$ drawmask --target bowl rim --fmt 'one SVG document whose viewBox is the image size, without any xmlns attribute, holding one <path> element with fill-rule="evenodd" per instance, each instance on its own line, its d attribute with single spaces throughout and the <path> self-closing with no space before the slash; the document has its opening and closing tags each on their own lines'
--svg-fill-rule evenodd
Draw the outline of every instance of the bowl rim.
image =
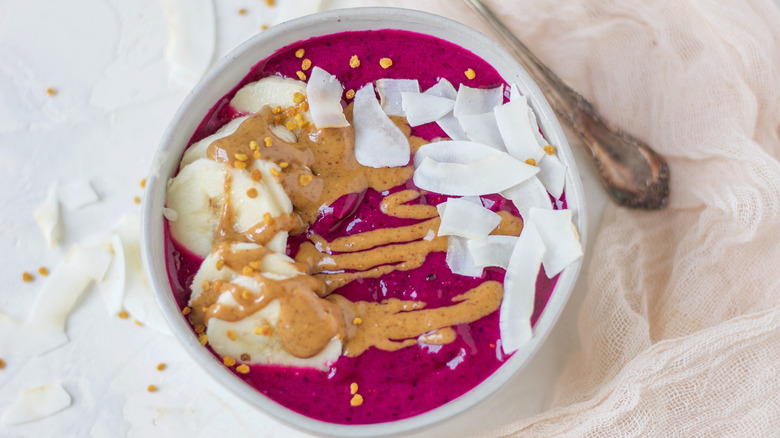
<svg viewBox="0 0 780 438">
<path fill-rule="evenodd" d="M 582 264 L 582 257 L 562 272 L 546 305 L 534 328 L 534 337 L 481 383 L 457 398 L 434 409 L 405 419 L 381 423 L 354 425 L 331 423 L 305 416 L 283 406 L 257 391 L 228 370 L 197 340 L 177 305 L 170 288 L 165 259 L 163 212 L 167 182 L 176 168 L 194 130 L 205 116 L 192 109 L 207 101 L 206 111 L 233 88 L 217 85 L 221 77 L 231 70 L 240 75 L 233 86 L 258 62 L 285 46 L 311 37 L 355 30 L 380 29 L 399 29 L 426 34 L 452 42 L 484 59 L 493 66 L 508 84 L 517 83 L 534 111 L 545 137 L 557 147 L 561 161 L 567 166 L 566 191 L 567 208 L 572 210 L 583 248 L 586 244 L 587 217 L 584 202 L 584 192 L 576 164 L 565 136 L 551 108 L 539 89 L 523 68 L 498 44 L 484 35 L 460 22 L 425 12 L 410 9 L 379 7 L 358 7 L 317 13 L 276 25 L 244 42 L 215 64 L 184 100 L 168 125 L 155 155 L 147 182 L 147 194 L 143 204 L 141 250 L 144 270 L 171 332 L 189 354 L 206 372 L 232 392 L 276 419 L 298 430 L 321 435 L 346 437 L 399 435 L 422 431 L 458 414 L 486 399 L 520 372 L 538 350 L 557 320 L 574 286 Z M 346 27 L 323 33 L 315 30 L 335 23 Z M 237 65 L 252 59 L 248 69 L 237 72 Z M 289 39 L 302 32 L 309 32 L 309 37 Z M 253 55 L 258 50 L 270 53 L 260 56 Z M 218 95 L 216 99 L 207 100 L 205 96 Z M 510 79 L 503 72 L 512 72 Z"/>
</svg>

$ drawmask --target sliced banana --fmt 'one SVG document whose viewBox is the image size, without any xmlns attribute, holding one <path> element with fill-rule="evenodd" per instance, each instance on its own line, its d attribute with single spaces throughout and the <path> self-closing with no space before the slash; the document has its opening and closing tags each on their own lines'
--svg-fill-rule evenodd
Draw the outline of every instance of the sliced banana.
<svg viewBox="0 0 780 438">
<path fill-rule="evenodd" d="M 211 252 L 226 196 L 226 187 L 230 188 L 231 217 L 235 232 L 245 232 L 262 220 L 266 212 L 273 217 L 292 212 L 292 204 L 282 187 L 271 173 L 272 168 L 280 169 L 276 164 L 263 160 L 255 160 L 247 170 L 236 169 L 226 164 L 207 159 L 201 158 L 184 167 L 169 183 L 167 197 L 167 206 L 178 214 L 177 220 L 169 223 L 172 237 L 190 251 L 201 257 L 205 257 Z M 268 246 L 274 250 L 283 253 L 287 235 L 283 232 L 283 237 L 275 236 L 273 243 Z M 263 178 L 259 182 L 252 179 L 249 173 L 256 168 L 262 172 Z M 253 187 L 259 194 L 251 199 L 246 192 Z M 227 176 L 231 178 L 228 186 Z"/>
<path fill-rule="evenodd" d="M 321 370 L 327 370 L 330 364 L 336 361 L 341 354 L 343 343 L 335 336 L 323 351 L 312 357 L 304 359 L 293 356 L 285 350 L 277 334 L 277 327 L 280 310 L 280 303 L 275 299 L 262 309 L 238 321 L 230 322 L 213 317 L 209 320 L 206 331 L 210 345 L 220 357 L 229 356 L 237 359 L 247 354 L 250 358 L 242 362 L 317 368 Z M 261 285 L 252 277 L 244 276 L 225 266 L 217 270 L 217 261 L 222 257 L 217 250 L 205 259 L 193 280 L 192 293 L 190 305 L 203 293 L 202 286 L 204 280 L 212 282 L 218 280 L 239 286 L 255 294 L 262 294 Z M 262 259 L 259 271 L 266 277 L 278 280 L 286 279 L 301 274 L 295 267 L 292 259 L 283 254 L 271 253 Z M 238 305 L 227 290 L 216 299 L 218 303 L 230 306 Z M 235 243 L 230 250 L 252 250 L 260 246 L 249 243 Z M 256 333 L 254 329 L 270 327 L 269 333 Z M 235 338 L 227 337 L 228 330 L 235 334 Z"/>
<path fill-rule="evenodd" d="M 287 108 L 296 105 L 294 98 L 295 93 L 300 93 L 306 96 L 306 90 L 307 84 L 299 80 L 288 78 L 284 78 L 277 76 L 270 76 L 246 85 L 239 90 L 230 102 L 234 109 L 241 113 L 255 113 L 265 106 Z"/>
<path fill-rule="evenodd" d="M 201 158 L 207 158 L 207 149 L 209 145 L 215 141 L 235 133 L 239 125 L 249 117 L 247 116 L 243 116 L 232 120 L 221 127 L 213 134 L 191 145 L 185 152 L 180 164 L 180 169 L 189 164 Z"/>
</svg>

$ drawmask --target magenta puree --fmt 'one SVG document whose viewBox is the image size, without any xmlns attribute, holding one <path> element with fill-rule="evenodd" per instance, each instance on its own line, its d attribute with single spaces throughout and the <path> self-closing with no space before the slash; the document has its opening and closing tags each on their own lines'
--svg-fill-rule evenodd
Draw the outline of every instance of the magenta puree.
<svg viewBox="0 0 780 438">
<path fill-rule="evenodd" d="M 253 387 L 284 406 L 312 418 L 337 423 L 362 424 L 398 420 L 428 411 L 456 398 L 474 387 L 496 370 L 508 358 L 501 353 L 497 311 L 476 322 L 455 327 L 459 337 L 449 345 L 429 347 L 412 346 L 395 352 L 389 352 L 372 348 L 356 358 L 342 357 L 331 367 L 330 372 L 274 366 L 252 365 L 250 374 L 236 374 Z M 293 55 L 300 48 L 305 49 L 305 58 L 339 78 L 346 90 L 359 88 L 366 83 L 382 78 L 417 79 L 423 91 L 445 77 L 457 88 L 462 81 L 471 87 L 489 88 L 505 83 L 492 67 L 470 52 L 440 39 L 404 31 L 383 30 L 378 31 L 348 32 L 315 38 L 286 47 L 255 66 L 237 87 L 215 105 L 193 135 L 190 144 L 211 134 L 237 114 L 229 107 L 229 101 L 241 86 L 273 74 L 295 78 L 302 60 Z M 379 301 L 390 297 L 426 301 L 428 309 L 451 304 L 451 298 L 488 280 L 503 281 L 504 270 L 488 267 L 481 278 L 470 278 L 452 274 L 445 262 L 445 253 L 431 253 L 422 267 L 406 272 L 396 271 L 376 279 L 358 280 L 335 291 L 351 300 Z M 370 189 L 363 193 L 344 196 L 332 205 L 333 212 L 320 216 L 310 229 L 328 240 L 373 229 L 407 225 L 418 221 L 385 216 L 379 209 L 382 194 Z M 173 292 L 181 309 L 186 306 L 190 293 L 189 287 L 202 260 L 172 242 L 166 227 L 167 264 Z M 532 325 L 536 322 L 548 300 L 558 277 L 549 280 L 541 271 L 538 280 Z M 445 135 L 434 122 L 413 129 L 413 133 L 428 140 Z M 493 201 L 492 211 L 506 210 L 518 215 L 512 203 L 497 195 L 482 197 Z M 351 407 L 349 385 L 357 382 L 364 399 L 362 406 Z M 287 254 L 294 256 L 306 235 L 290 237 Z M 446 200 L 446 196 L 428 193 L 420 201 L 434 205 Z M 388 70 L 379 67 L 379 58 L 390 57 L 394 63 Z M 351 55 L 358 55 L 362 65 L 355 70 L 348 65 Z M 478 72 L 475 79 L 467 81 L 463 72 L 470 68 Z M 389 192 L 415 187 L 409 180 L 405 186 L 396 187 Z"/>
</svg>

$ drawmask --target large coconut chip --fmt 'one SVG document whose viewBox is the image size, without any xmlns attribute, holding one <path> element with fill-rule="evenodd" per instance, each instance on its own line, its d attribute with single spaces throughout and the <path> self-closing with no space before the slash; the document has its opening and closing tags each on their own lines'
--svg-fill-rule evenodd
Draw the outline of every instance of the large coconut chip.
<svg viewBox="0 0 780 438">
<path fill-rule="evenodd" d="M 403 117 L 405 115 L 402 103 L 402 92 L 420 93 L 419 82 L 415 79 L 389 79 L 385 78 L 376 80 L 376 89 L 381 101 L 381 107 L 386 114 L 392 116 L 398 116 Z"/>
<path fill-rule="evenodd" d="M 514 248 L 519 238 L 515 236 L 493 235 L 489 235 L 481 240 L 469 240 L 467 243 L 469 251 L 476 265 L 480 267 L 485 267 L 492 266 L 507 269 Z"/>
<path fill-rule="evenodd" d="M 470 239 L 483 240 L 501 221 L 501 216 L 485 208 L 480 204 L 457 198 L 450 198 L 446 202 L 439 205 L 443 208 L 440 210 L 441 222 L 438 231 L 438 236 L 451 235 L 464 237 Z"/>
<path fill-rule="evenodd" d="M 425 158 L 430 158 L 441 163 L 447 163 L 468 164 L 492 156 L 501 156 L 502 153 L 494 148 L 480 143 L 469 141 L 440 141 L 426 144 L 419 148 L 414 157 L 414 166 L 418 168 Z"/>
<path fill-rule="evenodd" d="M 307 97 L 312 121 L 317 128 L 338 127 L 345 127 L 349 126 L 343 111 L 341 104 L 341 99 L 343 91 L 343 87 L 335 76 L 318 67 L 314 67 L 310 75 L 306 90 Z"/>
<path fill-rule="evenodd" d="M 454 100 L 421 93 L 407 92 L 401 92 L 403 110 L 406 115 L 408 124 L 413 127 L 438 120 L 451 112 L 454 106 Z"/>
<path fill-rule="evenodd" d="M 357 91 L 354 98 L 354 111 L 353 122 L 355 134 L 355 157 L 360 164 L 374 168 L 403 166 L 409 163 L 411 152 L 408 140 L 401 130 L 393 123 L 381 108 L 376 98 L 373 85 L 369 83 Z"/>
<path fill-rule="evenodd" d="M 17 398 L 11 405 L 5 413 L 3 417 L 3 424 L 8 425 L 18 424 L 36 420 L 49 416 L 71 406 L 71 396 L 60 384 L 48 384 L 46 385 L 23 389 Z"/>
<path fill-rule="evenodd" d="M 561 272 L 569 265 L 580 258 L 583 254 L 578 231 L 572 222 L 572 210 L 551 210 L 535 208 L 530 208 L 529 222 L 534 223 L 547 250 L 544 256 L 543 263 L 547 277 L 551 278 Z"/>
<path fill-rule="evenodd" d="M 490 146 L 501 151 L 507 151 L 504 140 L 500 133 L 496 117 L 491 111 L 487 113 L 470 115 L 463 115 L 457 118 L 466 135 L 470 140 Z"/>
<path fill-rule="evenodd" d="M 521 96 L 520 98 L 495 108 L 494 112 L 500 134 L 504 141 L 506 148 L 510 155 L 522 161 L 532 159 L 539 163 L 545 153 L 538 143 L 533 131 L 538 131 L 538 127 L 529 120 L 528 114 L 529 108 L 525 97 Z"/>
<path fill-rule="evenodd" d="M 541 162 L 537 162 L 540 169 L 539 178 L 546 188 L 549 193 L 553 195 L 556 199 L 561 197 L 564 191 L 567 169 L 567 167 L 554 155 L 545 155 Z"/>
<path fill-rule="evenodd" d="M 484 268 L 476 266 L 467 246 L 468 239 L 458 236 L 448 236 L 448 245 L 446 257 L 446 262 L 451 271 L 456 274 L 471 277 L 480 277 Z"/>
<path fill-rule="evenodd" d="M 519 212 L 523 219 L 528 219 L 530 209 L 534 207 L 545 209 L 552 209 L 552 203 L 546 189 L 539 179 L 537 175 L 521 183 L 502 192 L 501 195 L 507 199 L 511 200 Z"/>
<path fill-rule="evenodd" d="M 451 163 L 440 163 L 428 157 L 424 158 L 419 167 L 414 171 L 413 181 L 419 188 L 437 193 L 458 196 L 477 196 L 501 192 L 520 183 L 534 175 L 538 172 L 538 168 L 515 160 L 507 154 L 496 151 L 500 155 L 494 155 L 484 159 L 467 164 Z"/>
<path fill-rule="evenodd" d="M 461 84 L 458 90 L 453 114 L 457 117 L 465 115 L 480 114 L 492 112 L 494 108 L 502 104 L 503 100 L 503 86 L 490 89 L 484 89 L 472 88 Z"/>
</svg>

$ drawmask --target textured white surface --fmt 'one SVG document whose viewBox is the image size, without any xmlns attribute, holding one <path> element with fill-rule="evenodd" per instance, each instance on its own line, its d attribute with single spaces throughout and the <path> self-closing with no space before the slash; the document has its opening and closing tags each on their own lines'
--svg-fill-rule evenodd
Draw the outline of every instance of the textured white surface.
<svg viewBox="0 0 780 438">
<path fill-rule="evenodd" d="M 166 125 L 188 90 L 170 80 L 170 69 L 165 57 L 168 33 L 163 6 L 159 0 L 76 0 L 69 2 L 32 0 L 0 3 L 0 202 L 0 252 L 3 256 L 0 273 L 5 285 L 0 291 L 0 310 L 18 320 L 26 319 L 44 280 L 36 271 L 40 265 L 52 270 L 64 257 L 67 248 L 96 234 L 108 234 L 124 215 L 141 213 L 133 198 L 144 194 L 138 182 L 147 175 L 154 151 Z M 92 285 L 66 322 L 70 343 L 41 356 L 28 358 L 0 355 L 8 365 L 0 371 L 0 411 L 4 411 L 23 388 L 59 381 L 73 397 L 73 405 L 42 420 L 14 426 L 0 426 L 1 436 L 111 436 L 244 436 L 283 437 L 307 436 L 268 417 L 221 388 L 193 362 L 172 337 L 107 313 L 102 298 Z M 578 287 L 547 342 L 521 375 L 476 411 L 424 434 L 429 435 L 474 433 L 500 423 L 538 412 L 550 400 L 551 386 L 576 342 L 575 314 L 581 298 Z M 214 60 L 223 57 L 230 49 L 281 17 L 292 18 L 287 0 L 277 0 L 277 8 L 269 9 L 264 2 L 214 1 L 217 38 Z M 64 184 L 87 179 L 100 200 L 73 211 L 62 210 L 65 235 L 57 249 L 49 249 L 33 219 L 33 212 L 53 183 Z M 576 145 L 591 213 L 591 237 L 599 223 L 598 216 L 605 201 L 591 170 Z M 34 283 L 21 282 L 24 270 L 36 274 Z M 307 2 L 300 12 L 314 8 L 317 2 Z M 155 393 L 146 392 L 151 383 L 160 388 Z M 168 365 L 164 371 L 155 370 L 160 361 Z M 58 92 L 52 97 L 45 92 L 49 86 Z"/>
</svg>

